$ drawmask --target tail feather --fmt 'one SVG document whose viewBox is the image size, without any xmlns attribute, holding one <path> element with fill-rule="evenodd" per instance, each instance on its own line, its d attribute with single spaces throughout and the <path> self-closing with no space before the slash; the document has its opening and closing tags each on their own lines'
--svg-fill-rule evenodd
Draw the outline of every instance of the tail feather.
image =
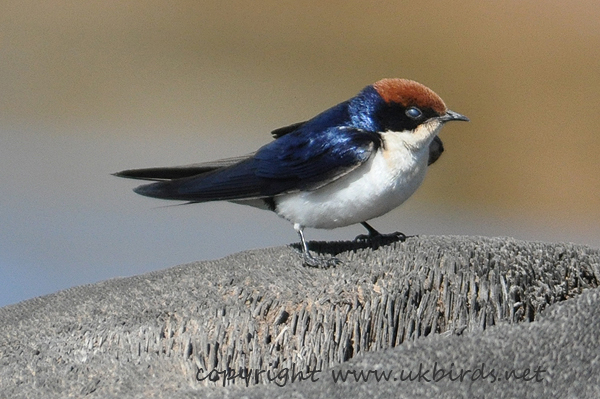
<svg viewBox="0 0 600 399">
<path fill-rule="evenodd" d="M 160 167 L 126 170 L 119 172 L 113 174 L 114 176 L 139 180 L 162 181 L 167 181 L 201 175 L 239 163 L 253 156 L 254 154 L 228 158 L 216 161 L 171 167 Z"/>
<path fill-rule="evenodd" d="M 258 176 L 256 172 L 257 161 L 252 159 L 211 172 L 184 178 L 156 182 L 140 186 L 133 190 L 137 193 L 144 196 L 162 199 L 196 202 L 202 202 L 222 200 L 245 200 L 270 197 L 294 187 L 297 182 L 293 179 L 269 179 Z"/>
</svg>

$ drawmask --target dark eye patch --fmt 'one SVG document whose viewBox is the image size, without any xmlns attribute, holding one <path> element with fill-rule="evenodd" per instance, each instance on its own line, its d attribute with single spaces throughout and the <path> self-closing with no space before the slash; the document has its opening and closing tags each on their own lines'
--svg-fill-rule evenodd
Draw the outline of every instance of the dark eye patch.
<svg viewBox="0 0 600 399">
<path fill-rule="evenodd" d="M 406 107 L 401 104 L 395 103 L 385 103 L 375 112 L 375 119 L 378 124 L 380 130 L 384 131 L 388 130 L 395 131 L 399 131 L 414 130 L 418 126 L 433 117 L 439 116 L 432 108 L 422 108 L 412 105 Z"/>
</svg>

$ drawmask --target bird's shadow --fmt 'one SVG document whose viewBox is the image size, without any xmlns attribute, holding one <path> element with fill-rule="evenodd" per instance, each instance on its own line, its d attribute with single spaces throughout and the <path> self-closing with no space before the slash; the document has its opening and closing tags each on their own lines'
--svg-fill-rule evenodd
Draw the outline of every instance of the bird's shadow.
<svg viewBox="0 0 600 399">
<path fill-rule="evenodd" d="M 325 254 L 333 256 L 337 256 L 341 253 L 366 249 L 378 250 L 381 247 L 388 246 L 397 242 L 404 242 L 407 238 L 417 237 L 416 235 L 410 236 L 404 235 L 400 236 L 390 235 L 387 235 L 378 237 L 361 240 L 335 241 L 308 241 L 307 243 L 309 250 L 317 254 Z M 301 247 L 300 243 L 294 243 L 289 245 L 301 253 Z"/>
</svg>

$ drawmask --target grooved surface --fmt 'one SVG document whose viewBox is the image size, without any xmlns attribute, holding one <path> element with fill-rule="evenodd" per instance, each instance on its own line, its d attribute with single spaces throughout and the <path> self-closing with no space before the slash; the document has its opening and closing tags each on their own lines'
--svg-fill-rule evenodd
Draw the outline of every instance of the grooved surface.
<svg viewBox="0 0 600 399">
<path fill-rule="evenodd" d="M 77 287 L 0 309 L 1 397 L 129 396 L 182 397 L 211 394 L 216 396 L 240 389 L 250 389 L 247 393 L 273 388 L 263 373 L 246 388 L 243 380 L 219 382 L 197 381 L 198 370 L 272 370 L 325 370 L 348 361 L 357 362 L 369 352 L 380 351 L 385 358 L 392 348 L 407 349 L 416 338 L 436 335 L 438 340 L 467 339 L 499 324 L 510 331 L 515 323 L 538 320 L 540 312 L 548 306 L 580 295 L 586 289 L 597 287 L 600 277 L 600 251 L 572 244 L 549 244 L 518 241 L 506 238 L 458 237 L 414 237 L 374 250 L 351 243 L 311 243 L 315 249 L 336 255 L 345 264 L 326 270 L 303 268 L 293 248 L 285 247 L 247 251 L 215 261 L 198 262 L 148 274 Z"/>
</svg>

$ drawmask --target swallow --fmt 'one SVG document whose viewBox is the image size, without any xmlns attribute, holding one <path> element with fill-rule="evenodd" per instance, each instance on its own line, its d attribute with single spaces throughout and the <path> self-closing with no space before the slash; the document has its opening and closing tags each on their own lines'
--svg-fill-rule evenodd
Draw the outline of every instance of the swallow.
<svg viewBox="0 0 600 399">
<path fill-rule="evenodd" d="M 366 87 L 354 97 L 335 106 L 306 121 L 294 124 L 272 131 L 273 140 L 249 155 L 190 165 L 126 170 L 114 174 L 119 177 L 155 181 L 133 189 L 136 193 L 149 197 L 198 203 L 212 201 L 225 201 L 252 206 L 272 211 L 291 222 L 300 239 L 303 262 L 306 266 L 325 267 L 338 263 L 337 259 L 316 257 L 310 253 L 304 235 L 304 228 L 331 229 L 360 223 L 367 229 L 368 235 L 358 237 L 372 239 L 384 237 L 366 221 L 386 214 L 406 201 L 422 183 L 428 166 L 435 162 L 444 150 L 438 135 L 444 124 L 451 121 L 470 121 L 467 117 L 448 109 L 443 101 L 434 91 L 416 81 L 394 78 L 380 80 Z"/>
</svg>

